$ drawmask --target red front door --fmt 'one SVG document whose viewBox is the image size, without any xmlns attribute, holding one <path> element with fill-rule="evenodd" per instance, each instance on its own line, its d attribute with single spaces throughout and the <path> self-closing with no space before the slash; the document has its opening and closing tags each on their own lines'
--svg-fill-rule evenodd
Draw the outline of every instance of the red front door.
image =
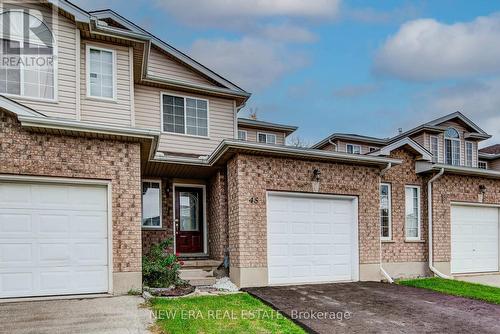
<svg viewBox="0 0 500 334">
<path fill-rule="evenodd" d="M 175 187 L 175 208 L 176 252 L 183 254 L 194 253 L 204 253 L 203 234 L 203 224 L 204 220 L 203 213 L 203 192 L 201 188 L 185 187 Z"/>
</svg>

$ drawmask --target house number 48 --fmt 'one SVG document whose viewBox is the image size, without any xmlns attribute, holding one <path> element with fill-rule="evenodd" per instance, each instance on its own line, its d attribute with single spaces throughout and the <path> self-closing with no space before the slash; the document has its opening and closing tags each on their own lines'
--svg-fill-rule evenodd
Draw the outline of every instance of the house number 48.
<svg viewBox="0 0 500 334">
<path fill-rule="evenodd" d="M 256 204 L 259 202 L 259 198 L 257 197 L 251 197 L 249 201 L 251 202 L 249 203 Z"/>
</svg>

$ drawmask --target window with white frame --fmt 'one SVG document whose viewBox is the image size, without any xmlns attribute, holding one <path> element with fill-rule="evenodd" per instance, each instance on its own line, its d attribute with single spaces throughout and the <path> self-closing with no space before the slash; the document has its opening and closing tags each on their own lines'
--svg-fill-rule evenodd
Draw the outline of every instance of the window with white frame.
<svg viewBox="0 0 500 334">
<path fill-rule="evenodd" d="M 162 128 L 164 132 L 206 137 L 208 136 L 208 101 L 203 99 L 177 96 L 166 94 L 162 94 Z"/>
<path fill-rule="evenodd" d="M 430 147 L 432 155 L 432 162 L 437 163 L 439 158 L 439 141 L 438 136 L 431 136 L 430 139 Z"/>
<path fill-rule="evenodd" d="M 478 161 L 478 168 L 483 169 L 488 169 L 488 166 L 486 161 Z"/>
<path fill-rule="evenodd" d="M 390 240 L 392 236 L 391 227 L 391 184 L 382 183 L 380 186 L 380 220 L 381 234 L 381 238 L 386 240 Z"/>
<path fill-rule="evenodd" d="M 116 97 L 116 58 L 115 51 L 113 50 L 104 49 L 87 45 L 87 96 L 90 97 L 114 100 Z"/>
<path fill-rule="evenodd" d="M 465 144 L 466 153 L 465 155 L 466 161 L 466 166 L 468 167 L 472 167 L 473 165 L 473 153 L 474 145 L 472 142 L 466 141 Z"/>
<path fill-rule="evenodd" d="M 23 41 L 19 41 L 0 39 L 0 54 L 4 57 L 0 65 L 0 94 L 5 94 L 37 99 L 50 100 L 55 99 L 55 64 L 56 58 L 54 54 L 54 48 L 50 48 L 30 42 L 29 47 L 29 54 L 24 54 Z"/>
<path fill-rule="evenodd" d="M 361 146 L 359 145 L 350 144 L 346 144 L 346 149 L 347 153 L 356 154 L 361 154 Z"/>
<path fill-rule="evenodd" d="M 149 228 L 161 228 L 161 183 L 158 181 L 142 181 L 142 226 Z"/>
<path fill-rule="evenodd" d="M 265 133 L 258 133 L 258 141 L 259 143 L 276 144 L 276 136 L 275 134 Z"/>
<path fill-rule="evenodd" d="M 405 234 L 407 240 L 420 240 L 420 223 L 421 219 L 420 214 L 420 188 L 417 186 L 406 186 L 405 189 Z"/>
<path fill-rule="evenodd" d="M 456 165 L 460 165 L 460 137 L 459 133 L 456 129 L 452 128 L 448 128 L 445 132 L 445 160 L 446 164 Z"/>
<path fill-rule="evenodd" d="M 245 130 L 238 130 L 238 138 L 239 140 L 243 140 L 246 141 L 247 139 L 247 131 Z"/>
</svg>

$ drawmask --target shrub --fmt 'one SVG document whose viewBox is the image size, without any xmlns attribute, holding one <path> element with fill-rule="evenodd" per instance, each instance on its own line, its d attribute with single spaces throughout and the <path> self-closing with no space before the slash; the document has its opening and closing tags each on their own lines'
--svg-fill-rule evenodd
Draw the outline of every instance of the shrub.
<svg viewBox="0 0 500 334">
<path fill-rule="evenodd" d="M 173 285 L 175 286 L 182 285 L 185 283 L 179 277 L 179 270 L 181 266 L 181 262 L 179 262 L 176 254 L 170 253 L 167 250 L 173 243 L 172 239 L 167 239 L 159 243 L 152 246 L 149 252 L 144 256 L 142 261 L 143 273 L 143 285 L 153 288 L 166 288 Z"/>
</svg>

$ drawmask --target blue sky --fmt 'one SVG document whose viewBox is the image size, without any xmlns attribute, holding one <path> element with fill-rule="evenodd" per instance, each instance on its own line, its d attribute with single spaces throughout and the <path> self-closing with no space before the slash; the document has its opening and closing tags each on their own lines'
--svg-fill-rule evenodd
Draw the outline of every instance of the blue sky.
<svg viewBox="0 0 500 334">
<path fill-rule="evenodd" d="M 460 110 L 497 138 L 488 143 L 500 142 L 500 1 L 407 1 L 275 0 L 151 0 L 147 1 L 77 0 L 77 4 L 88 10 L 110 8 L 147 29 L 155 35 L 208 66 L 253 94 L 241 116 L 247 115 L 250 108 L 257 111 L 258 119 L 300 126 L 296 136 L 311 144 L 333 132 L 359 133 L 382 137 L 394 135 L 399 127 L 406 129 L 434 117 Z"/>
</svg>

